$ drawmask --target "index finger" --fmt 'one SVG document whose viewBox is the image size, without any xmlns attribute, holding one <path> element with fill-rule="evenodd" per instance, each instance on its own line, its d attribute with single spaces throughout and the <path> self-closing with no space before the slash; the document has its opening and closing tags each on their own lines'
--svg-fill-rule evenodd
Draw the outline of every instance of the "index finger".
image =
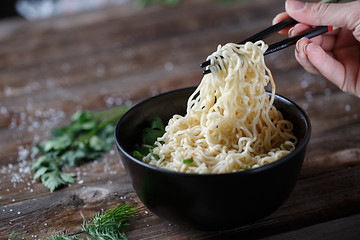
<svg viewBox="0 0 360 240">
<path fill-rule="evenodd" d="M 275 16 L 272 23 L 273 23 L 273 25 L 278 23 L 282 21 L 287 18 L 289 18 L 289 16 L 286 12 L 282 12 Z M 284 34 L 288 34 L 288 32 L 291 27 L 287 27 L 287 28 L 280 30 L 279 33 Z"/>
</svg>

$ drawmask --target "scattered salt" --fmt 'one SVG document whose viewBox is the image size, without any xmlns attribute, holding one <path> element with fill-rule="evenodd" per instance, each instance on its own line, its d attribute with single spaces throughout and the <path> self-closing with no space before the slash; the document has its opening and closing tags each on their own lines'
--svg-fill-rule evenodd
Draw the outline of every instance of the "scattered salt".
<svg viewBox="0 0 360 240">
<path fill-rule="evenodd" d="M 304 80 L 302 81 L 301 82 L 301 87 L 303 88 L 307 88 L 309 85 L 308 81 Z"/>
<path fill-rule="evenodd" d="M 308 110 L 309 106 L 307 103 L 303 103 L 305 104 L 302 104 L 302 107 L 304 110 Z"/>
<path fill-rule="evenodd" d="M 166 62 L 164 65 L 165 70 L 168 71 L 172 71 L 174 68 L 174 64 L 171 62 Z"/>
<path fill-rule="evenodd" d="M 312 101 L 313 99 L 312 93 L 310 91 L 306 91 L 305 93 L 305 97 L 308 101 Z"/>
<path fill-rule="evenodd" d="M 345 111 L 347 111 L 347 112 L 351 110 L 351 106 L 348 104 L 346 104 L 345 107 Z"/>
<path fill-rule="evenodd" d="M 325 96 L 328 97 L 330 96 L 332 92 L 330 88 L 326 88 L 324 91 Z"/>
<path fill-rule="evenodd" d="M 133 102 L 130 100 L 126 100 L 125 104 L 128 108 L 129 107 L 133 105 Z"/>
</svg>

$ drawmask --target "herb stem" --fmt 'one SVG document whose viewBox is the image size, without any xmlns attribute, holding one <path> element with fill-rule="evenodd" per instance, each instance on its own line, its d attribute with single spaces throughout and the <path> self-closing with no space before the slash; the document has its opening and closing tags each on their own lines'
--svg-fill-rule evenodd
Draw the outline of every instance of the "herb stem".
<svg viewBox="0 0 360 240">
<path fill-rule="evenodd" d="M 81 140 L 84 140 L 89 138 L 96 134 L 96 133 L 110 123 L 111 123 L 119 119 L 127 110 L 127 109 L 122 108 L 122 112 L 119 114 L 111 117 L 99 123 L 99 125 L 81 138 Z M 109 113 L 111 109 L 112 110 L 111 108 L 109 111 Z M 105 116 L 105 115 L 106 114 L 102 115 Z"/>
</svg>

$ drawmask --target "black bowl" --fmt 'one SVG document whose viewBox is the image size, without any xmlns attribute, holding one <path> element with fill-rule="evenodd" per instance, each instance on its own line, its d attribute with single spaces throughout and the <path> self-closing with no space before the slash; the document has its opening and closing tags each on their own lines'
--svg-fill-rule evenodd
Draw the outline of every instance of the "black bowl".
<svg viewBox="0 0 360 240">
<path fill-rule="evenodd" d="M 298 143 L 295 150 L 285 157 L 268 165 L 254 169 L 232 173 L 218 174 L 191 174 L 175 172 L 149 165 L 134 158 L 131 154 L 135 144 L 139 142 L 139 138 L 144 127 L 148 127 L 150 122 L 155 116 L 159 116 L 165 124 L 175 114 L 185 115 L 187 100 L 196 88 L 186 88 L 165 93 L 148 99 L 131 108 L 118 122 L 115 131 L 116 144 L 127 172 L 131 179 L 133 187 L 144 205 L 155 214 L 176 224 L 183 225 L 202 230 L 223 230 L 238 227 L 258 220 L 274 212 L 288 197 L 293 189 L 304 159 L 306 149 L 311 133 L 311 128 L 309 119 L 305 112 L 294 103 L 283 97 L 276 95 L 274 103 L 278 110 L 282 112 L 285 119 L 290 120 L 294 125 L 294 133 L 298 138 Z"/>
</svg>

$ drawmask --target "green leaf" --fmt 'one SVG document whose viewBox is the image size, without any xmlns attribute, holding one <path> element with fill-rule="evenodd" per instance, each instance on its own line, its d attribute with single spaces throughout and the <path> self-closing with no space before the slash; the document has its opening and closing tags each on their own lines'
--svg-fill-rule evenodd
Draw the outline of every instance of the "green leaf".
<svg viewBox="0 0 360 240">
<path fill-rule="evenodd" d="M 42 152 L 42 148 L 38 145 L 34 145 L 33 147 L 32 145 L 31 154 L 33 157 Z"/>
<path fill-rule="evenodd" d="M 68 173 L 62 172 L 58 169 L 54 169 L 54 170 L 48 172 L 42 175 L 42 183 L 43 183 L 45 187 L 49 188 L 52 193 L 56 188 L 57 188 L 67 183 L 72 183 L 76 180 L 74 179 L 76 175 L 72 173 Z"/>
<path fill-rule="evenodd" d="M 162 136 L 163 134 L 163 132 L 161 130 L 149 128 L 145 128 L 143 131 L 142 136 L 142 143 L 148 145 L 153 145 L 157 139 L 157 138 Z"/>
<path fill-rule="evenodd" d="M 46 167 L 39 167 L 41 168 L 37 169 L 35 173 L 33 178 L 36 179 L 40 177 L 45 174 L 48 170 L 48 168 Z"/>
<path fill-rule="evenodd" d="M 134 148 L 133 155 L 136 159 L 142 160 L 144 156 L 148 155 L 150 153 L 154 156 L 155 160 L 161 158 L 157 155 L 153 153 L 152 149 L 157 138 L 163 136 L 165 132 L 165 128 L 164 125 L 159 117 L 155 117 L 150 123 L 150 127 L 146 128 L 143 129 L 141 135 L 141 140 L 140 145 L 138 145 Z"/>
<path fill-rule="evenodd" d="M 81 130 L 89 130 L 95 128 L 97 125 L 97 121 L 93 120 L 91 120 L 83 123 L 81 128 L 83 129 Z"/>
<path fill-rule="evenodd" d="M 90 112 L 86 111 L 84 111 L 80 110 L 76 112 L 71 116 L 71 120 L 74 124 L 74 122 L 85 123 L 83 122 L 90 120 L 88 119 L 92 119 L 91 114 Z"/>
<path fill-rule="evenodd" d="M 43 151 L 46 152 L 57 150 L 63 150 L 70 146 L 71 144 L 71 139 L 69 136 L 63 135 L 62 136 L 46 141 L 42 144 Z"/>
<path fill-rule="evenodd" d="M 44 174 L 41 179 L 44 186 L 46 187 L 52 192 L 57 188 L 65 183 L 61 177 L 61 173 L 60 170 L 56 169 L 57 170 L 50 171 Z"/>
<path fill-rule="evenodd" d="M 135 150 L 135 152 L 134 150 L 132 154 L 136 159 L 141 160 L 143 159 L 144 155 L 140 153 L 140 152 Z"/>
<path fill-rule="evenodd" d="M 105 147 L 107 146 L 105 142 L 101 140 L 98 136 L 95 136 L 91 137 L 91 138 L 89 142 L 89 146 L 96 151 L 102 151 L 107 148 Z"/>
<path fill-rule="evenodd" d="M 159 118 L 161 117 L 155 117 L 151 124 L 151 128 L 153 129 L 157 129 L 163 132 L 165 132 L 165 128 L 163 123 L 161 119 Z"/>
<path fill-rule="evenodd" d="M 185 159 L 183 160 L 183 164 L 191 164 L 194 160 L 191 158 L 187 159 Z"/>
<path fill-rule="evenodd" d="M 61 155 L 61 159 L 63 160 L 64 164 L 71 167 L 75 166 L 85 159 L 86 157 L 86 155 L 84 151 L 79 149 L 74 149 L 76 150 L 70 150 Z"/>
<path fill-rule="evenodd" d="M 66 183 L 73 183 L 75 182 L 75 178 L 77 176 L 73 173 L 60 172 L 60 178 Z"/>
<path fill-rule="evenodd" d="M 45 164 L 43 163 L 48 163 L 50 161 L 48 156 L 44 155 L 43 155 L 38 158 L 37 159 L 33 164 L 32 166 L 32 170 L 36 170 L 43 166 Z"/>
</svg>

